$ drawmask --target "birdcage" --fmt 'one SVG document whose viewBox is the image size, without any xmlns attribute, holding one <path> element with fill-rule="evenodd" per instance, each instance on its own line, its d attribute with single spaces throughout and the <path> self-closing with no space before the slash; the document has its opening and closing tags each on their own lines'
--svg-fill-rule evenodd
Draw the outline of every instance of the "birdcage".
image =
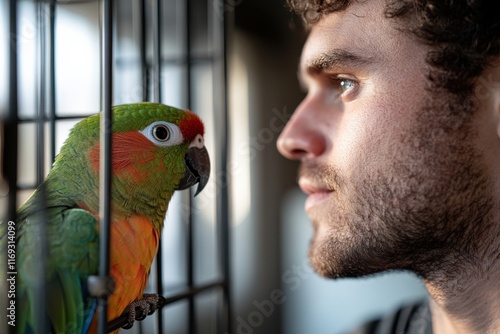
<svg viewBox="0 0 500 334">
<path fill-rule="evenodd" d="M 1 53 L 0 57 L 1 87 L 0 91 L 1 119 L 1 221 L 15 221 L 15 209 L 41 184 L 71 127 L 84 117 L 102 111 L 101 129 L 110 129 L 112 105 L 145 101 L 158 102 L 194 111 L 205 121 L 206 144 L 211 157 L 212 175 L 206 190 L 194 199 L 190 191 L 177 192 L 171 202 L 159 250 L 151 271 L 147 292 L 157 292 L 165 297 L 164 306 L 142 321 L 136 322 L 130 333 L 226 333 L 230 329 L 228 235 L 227 157 L 226 44 L 227 11 L 221 10 L 218 2 L 207 0 L 12 0 L 0 2 Z M 104 247 L 109 239 L 110 174 L 109 158 L 101 165 L 100 202 L 100 271 L 96 278 L 102 282 L 109 274 L 108 248 Z M 40 289 L 37 299 L 39 322 L 44 325 L 44 308 L 51 297 Z M 98 332 L 103 333 L 123 326 L 125 318 L 101 321 Z M 104 154 L 110 155 L 109 132 L 101 132 Z M 7 309 L 11 301 L 7 285 L 2 293 L 1 307 Z M 42 269 L 45 261 L 44 239 L 40 238 L 39 262 Z M 13 332 L 15 328 L 1 321 L 0 333 Z M 105 315 L 107 297 L 104 293 L 98 311 Z M 39 328 L 42 334 L 49 328 Z M 7 258 L 2 264 L 6 268 Z"/>
</svg>

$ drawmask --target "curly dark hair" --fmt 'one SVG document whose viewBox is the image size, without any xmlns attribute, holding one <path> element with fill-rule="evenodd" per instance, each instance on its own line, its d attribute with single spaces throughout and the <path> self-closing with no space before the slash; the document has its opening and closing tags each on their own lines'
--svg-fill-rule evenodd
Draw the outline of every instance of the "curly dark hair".
<svg viewBox="0 0 500 334">
<path fill-rule="evenodd" d="M 429 75 L 429 79 L 436 87 L 443 88 L 453 94 L 471 94 L 476 81 L 483 72 L 500 54 L 500 12 L 496 7 L 497 3 L 493 0 L 386 0 L 386 17 L 398 20 L 401 28 L 417 36 L 422 43 L 430 46 L 427 61 L 433 69 Z M 330 13 L 345 10 L 353 0 L 287 0 L 289 7 L 301 16 L 307 26 L 312 26 L 324 16 Z"/>
</svg>

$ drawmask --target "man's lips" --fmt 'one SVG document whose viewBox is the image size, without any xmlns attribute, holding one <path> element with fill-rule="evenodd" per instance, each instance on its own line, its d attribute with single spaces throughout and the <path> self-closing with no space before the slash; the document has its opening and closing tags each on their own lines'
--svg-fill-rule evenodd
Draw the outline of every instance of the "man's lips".
<svg viewBox="0 0 500 334">
<path fill-rule="evenodd" d="M 325 201 L 333 191 L 332 189 L 328 189 L 327 187 L 316 184 L 305 178 L 299 178 L 299 186 L 304 193 L 308 195 L 308 196 L 305 202 L 305 210 L 308 211 Z"/>
</svg>

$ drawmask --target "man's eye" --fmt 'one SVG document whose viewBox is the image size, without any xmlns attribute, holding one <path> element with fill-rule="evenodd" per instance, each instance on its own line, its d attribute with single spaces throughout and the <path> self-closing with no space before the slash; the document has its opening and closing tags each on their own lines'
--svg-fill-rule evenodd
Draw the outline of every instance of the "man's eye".
<svg viewBox="0 0 500 334">
<path fill-rule="evenodd" d="M 356 87 L 357 83 L 353 80 L 345 78 L 337 77 L 335 77 L 331 79 L 334 86 L 338 88 L 341 93 L 341 94 L 354 90 Z"/>
<path fill-rule="evenodd" d="M 355 84 L 356 85 L 354 81 L 346 79 L 340 79 L 339 84 L 339 85 L 341 88 L 342 92 L 345 92 L 355 88 Z"/>
</svg>

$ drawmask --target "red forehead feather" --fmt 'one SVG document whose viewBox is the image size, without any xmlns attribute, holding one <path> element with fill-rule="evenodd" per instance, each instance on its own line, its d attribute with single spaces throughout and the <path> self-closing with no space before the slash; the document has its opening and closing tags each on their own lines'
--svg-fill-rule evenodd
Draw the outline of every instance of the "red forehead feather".
<svg viewBox="0 0 500 334">
<path fill-rule="evenodd" d="M 179 127 L 185 140 L 190 142 L 199 134 L 204 135 L 204 127 L 202 122 L 198 116 L 192 112 L 188 111 L 185 117 L 179 121 Z"/>
</svg>

